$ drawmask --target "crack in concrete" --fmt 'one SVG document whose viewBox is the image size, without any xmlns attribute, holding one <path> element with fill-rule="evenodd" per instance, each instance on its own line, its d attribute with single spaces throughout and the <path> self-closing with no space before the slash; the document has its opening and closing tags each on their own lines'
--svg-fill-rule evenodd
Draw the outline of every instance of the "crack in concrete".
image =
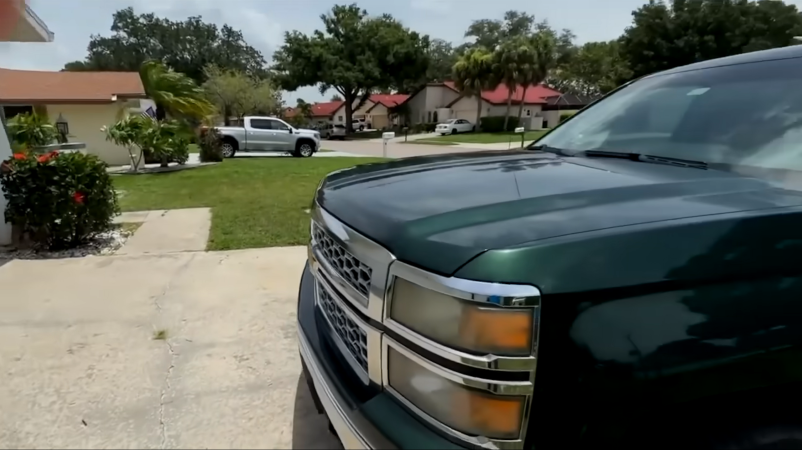
<svg viewBox="0 0 802 450">
<path fill-rule="evenodd" d="M 167 448 L 167 427 L 165 419 L 165 401 L 172 388 L 170 381 L 175 367 L 176 360 L 179 355 L 170 342 L 169 335 L 164 341 L 167 347 L 170 358 L 170 363 L 165 375 L 164 386 L 160 394 L 158 417 L 159 422 L 161 443 L 160 448 L 164 449 Z M 170 290 L 173 284 L 173 280 L 183 274 L 195 257 L 193 253 L 178 269 L 162 291 L 152 299 L 157 310 L 157 314 L 161 314 L 164 310 L 160 302 Z"/>
<path fill-rule="evenodd" d="M 175 359 L 177 358 L 177 354 L 168 340 L 165 340 L 170 356 L 170 364 L 167 371 L 164 382 L 164 389 L 161 390 L 159 409 L 159 420 L 161 439 L 161 444 L 160 448 L 165 449 L 167 448 L 167 434 L 165 418 L 165 400 L 169 391 L 172 389 L 170 382 L 171 375 L 175 367 Z"/>
</svg>

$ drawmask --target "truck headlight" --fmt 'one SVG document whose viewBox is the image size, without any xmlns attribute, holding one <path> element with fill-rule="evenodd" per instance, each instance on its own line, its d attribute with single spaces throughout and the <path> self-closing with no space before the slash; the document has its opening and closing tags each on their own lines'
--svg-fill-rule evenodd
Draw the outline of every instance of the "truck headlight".
<svg viewBox="0 0 802 450">
<path fill-rule="evenodd" d="M 415 362 L 391 346 L 388 350 L 388 385 L 415 407 L 435 419 L 452 428 L 465 434 L 500 439 L 514 439 L 520 436 L 526 397 L 517 395 L 497 395 L 455 383 Z"/>
<path fill-rule="evenodd" d="M 528 356 L 532 354 L 535 332 L 535 316 L 532 308 L 522 308 L 498 307 L 493 305 L 463 300 L 425 288 L 397 276 L 394 283 L 389 315 L 391 319 L 417 333 L 445 346 L 469 352 L 502 356 Z"/>
</svg>

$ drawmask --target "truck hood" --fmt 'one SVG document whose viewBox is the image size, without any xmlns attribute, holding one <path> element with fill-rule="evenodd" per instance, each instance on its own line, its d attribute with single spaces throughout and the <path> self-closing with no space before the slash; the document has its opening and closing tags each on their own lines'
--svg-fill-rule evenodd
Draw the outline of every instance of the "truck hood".
<svg viewBox="0 0 802 450">
<path fill-rule="evenodd" d="M 296 129 L 297 133 L 301 135 L 312 136 L 314 136 L 319 133 L 318 131 L 309 129 Z"/>
<path fill-rule="evenodd" d="M 802 196 L 795 191 L 782 190 L 760 180 L 722 171 L 680 167 L 606 158 L 561 157 L 543 152 L 514 151 L 510 152 L 482 152 L 413 158 L 358 166 L 330 174 L 322 183 L 316 198 L 319 205 L 344 223 L 387 248 L 400 260 L 445 275 L 450 275 L 471 259 L 489 249 L 501 249 L 555 237 L 623 226 L 742 211 L 802 204 Z"/>
</svg>

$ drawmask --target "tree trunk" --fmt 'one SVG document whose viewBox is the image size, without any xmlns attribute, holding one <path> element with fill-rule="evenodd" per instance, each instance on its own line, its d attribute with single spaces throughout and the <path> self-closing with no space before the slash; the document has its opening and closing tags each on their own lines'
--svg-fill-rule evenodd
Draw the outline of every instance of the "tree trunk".
<svg viewBox="0 0 802 450">
<path fill-rule="evenodd" d="M 168 167 L 169 165 L 169 157 L 166 155 L 161 155 L 160 167 Z"/>
<path fill-rule="evenodd" d="M 518 126 L 521 126 L 521 121 L 522 113 L 524 105 L 523 99 L 525 98 L 525 95 L 528 88 L 528 85 L 524 85 L 523 88 L 521 103 L 520 104 L 518 114 Z"/>
<path fill-rule="evenodd" d="M 476 125 L 475 125 L 477 130 L 481 129 L 480 125 L 482 110 L 482 99 L 480 93 L 478 93 L 477 96 L 477 108 Z"/>
<path fill-rule="evenodd" d="M 513 90 L 508 86 L 507 85 L 508 89 L 507 106 L 505 118 L 504 123 L 503 131 L 507 131 L 508 124 L 511 111 L 511 103 L 513 92 Z M 520 123 L 520 118 L 519 121 Z"/>
<path fill-rule="evenodd" d="M 230 110 L 230 106 L 228 105 L 224 105 L 223 112 L 223 116 L 224 126 L 230 126 L 231 123 L 230 118 L 231 111 Z"/>
<path fill-rule="evenodd" d="M 353 122 L 352 116 L 353 112 L 353 104 L 355 95 L 348 93 L 345 96 L 345 112 L 346 118 L 345 116 L 346 122 L 345 126 L 346 128 L 346 134 L 352 134 L 353 130 L 352 124 Z"/>
</svg>

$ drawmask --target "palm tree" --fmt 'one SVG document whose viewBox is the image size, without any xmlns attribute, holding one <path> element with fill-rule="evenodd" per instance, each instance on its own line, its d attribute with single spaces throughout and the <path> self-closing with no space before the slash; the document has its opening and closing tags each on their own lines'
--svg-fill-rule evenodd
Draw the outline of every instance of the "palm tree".
<svg viewBox="0 0 802 450">
<path fill-rule="evenodd" d="M 493 56 L 485 49 L 480 47 L 467 50 L 459 59 L 453 67 L 454 80 L 457 88 L 463 95 L 470 96 L 475 96 L 477 100 L 477 109 L 476 126 L 479 127 L 481 118 L 482 108 L 482 101 L 481 92 L 494 86 L 495 77 L 493 73 Z"/>
<path fill-rule="evenodd" d="M 535 86 L 540 84 L 547 78 L 548 74 L 556 65 L 556 54 L 557 50 L 555 37 L 552 33 L 541 31 L 529 38 L 530 51 L 521 54 L 521 68 L 519 78 L 519 82 L 523 88 L 522 99 L 525 98 L 526 92 L 530 86 Z M 518 113 L 518 121 L 520 122 L 523 110 L 524 102 L 521 101 Z"/>
<path fill-rule="evenodd" d="M 524 78 L 523 73 L 527 66 L 532 60 L 531 56 L 533 52 L 532 43 L 532 39 L 521 36 L 509 40 L 501 44 L 496 50 L 493 55 L 493 71 L 496 78 L 508 88 L 507 105 L 503 130 L 507 130 L 511 109 L 512 97 L 517 88 L 521 79 Z"/>
<path fill-rule="evenodd" d="M 140 69 L 140 74 L 147 96 L 157 104 L 157 120 L 163 120 L 168 114 L 201 119 L 213 113 L 215 108 L 206 98 L 204 91 L 190 78 L 184 74 L 174 71 L 158 61 L 149 60 L 143 63 Z"/>
</svg>

